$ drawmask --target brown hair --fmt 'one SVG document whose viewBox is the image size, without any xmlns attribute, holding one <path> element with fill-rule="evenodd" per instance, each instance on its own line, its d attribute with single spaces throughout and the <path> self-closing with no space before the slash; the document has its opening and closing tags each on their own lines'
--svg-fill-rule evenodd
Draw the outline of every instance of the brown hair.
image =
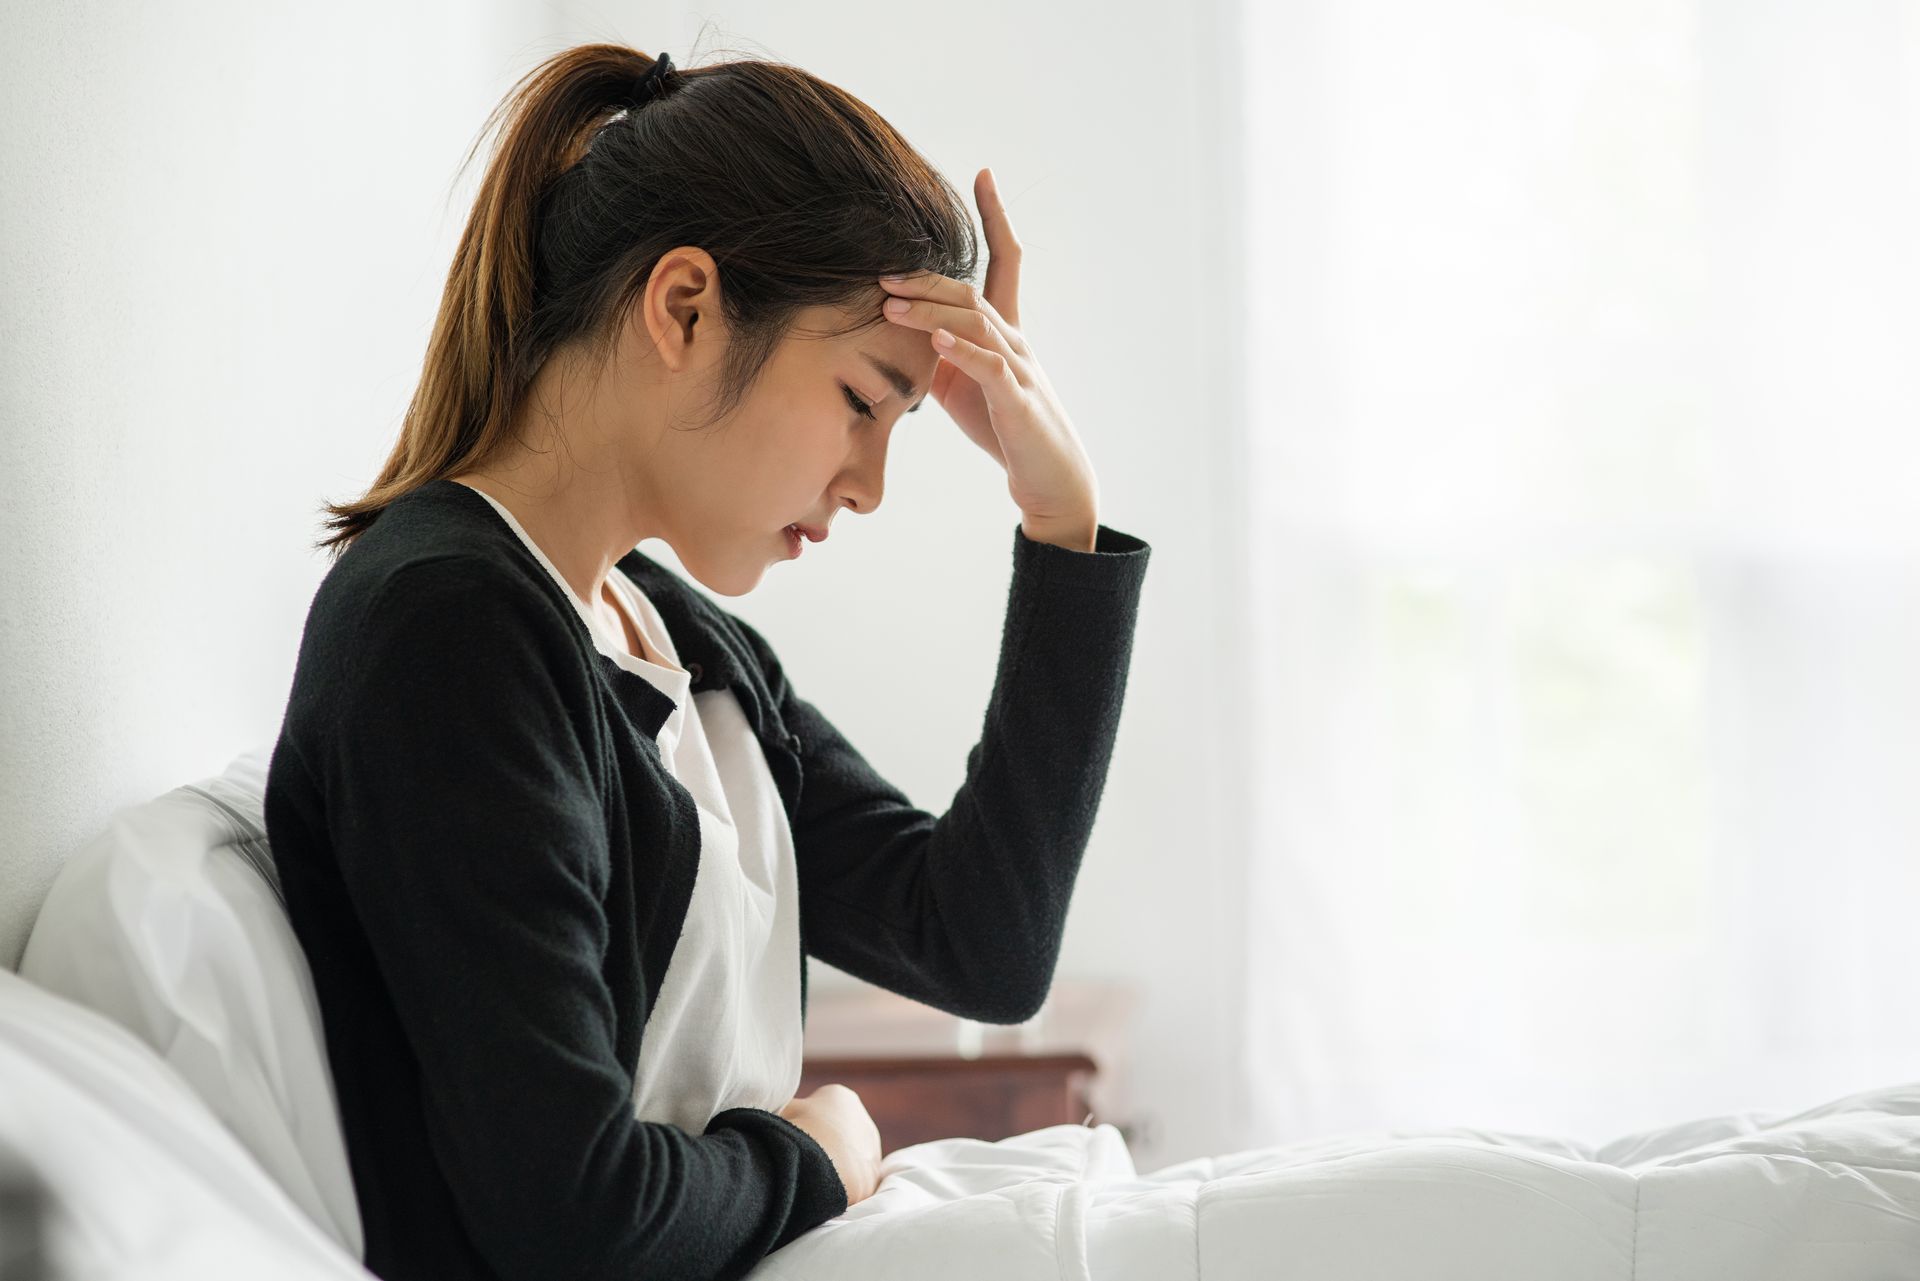
<svg viewBox="0 0 1920 1281">
<path fill-rule="evenodd" d="M 621 44 L 593 43 L 566 49 L 523 76 L 490 115 L 473 147 L 502 121 L 502 132 L 452 261 L 421 373 L 397 442 L 370 490 L 357 500 L 323 504 L 329 533 L 316 544 L 336 557 L 398 497 L 425 484 L 482 465 L 510 441 L 517 402 L 543 363 L 559 346 L 577 342 L 604 363 L 630 305 L 667 249 L 696 244 L 711 254 L 724 278 L 723 309 L 731 338 L 721 368 L 714 421 L 738 404 L 803 308 L 824 305 L 853 309 L 870 300 L 873 314 L 827 336 L 880 324 L 878 276 L 926 270 L 971 280 L 979 256 L 972 219 L 954 189 L 892 126 L 854 96 L 794 66 L 755 58 L 667 71 L 661 96 L 636 106 L 635 85 L 656 60 Z"/>
</svg>

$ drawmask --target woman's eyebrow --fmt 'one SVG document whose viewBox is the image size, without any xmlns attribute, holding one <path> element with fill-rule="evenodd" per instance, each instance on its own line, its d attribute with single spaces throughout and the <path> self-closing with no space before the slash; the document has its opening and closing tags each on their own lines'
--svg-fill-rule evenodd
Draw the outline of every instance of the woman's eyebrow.
<svg viewBox="0 0 1920 1281">
<path fill-rule="evenodd" d="M 913 396 L 915 389 L 910 377 L 896 366 L 869 353 L 863 352 L 860 354 L 879 372 L 885 377 L 902 398 Z M 905 412 L 916 412 L 924 402 L 924 398 L 909 405 Z"/>
</svg>

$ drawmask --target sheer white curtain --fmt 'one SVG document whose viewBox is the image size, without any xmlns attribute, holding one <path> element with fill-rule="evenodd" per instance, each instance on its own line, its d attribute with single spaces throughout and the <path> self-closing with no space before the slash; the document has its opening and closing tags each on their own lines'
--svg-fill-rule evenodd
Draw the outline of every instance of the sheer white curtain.
<svg viewBox="0 0 1920 1281">
<path fill-rule="evenodd" d="M 1793 1110 L 1920 1074 L 1920 31 L 1920 4 L 1892 0 L 1320 0 L 1245 7 L 1251 319 L 1247 392 L 1259 713 L 1246 1042 L 1256 1105 L 1249 1145 L 1358 1128 L 1473 1125 L 1601 1139 L 1712 1112 Z"/>
</svg>

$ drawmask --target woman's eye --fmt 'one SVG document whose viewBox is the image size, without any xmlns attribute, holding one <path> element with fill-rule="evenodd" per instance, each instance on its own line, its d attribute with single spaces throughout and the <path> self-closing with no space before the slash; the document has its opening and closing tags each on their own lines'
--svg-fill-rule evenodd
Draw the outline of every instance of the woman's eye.
<svg viewBox="0 0 1920 1281">
<path fill-rule="evenodd" d="M 875 417 L 869 405 L 861 400 L 844 382 L 842 387 L 848 401 L 855 411 L 870 419 Z"/>
</svg>

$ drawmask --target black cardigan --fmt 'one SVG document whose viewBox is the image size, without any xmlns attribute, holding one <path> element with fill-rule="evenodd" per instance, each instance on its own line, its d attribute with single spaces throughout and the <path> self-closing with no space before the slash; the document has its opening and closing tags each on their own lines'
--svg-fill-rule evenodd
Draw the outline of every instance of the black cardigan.
<svg viewBox="0 0 1920 1281">
<path fill-rule="evenodd" d="M 371 1271 L 388 1281 L 623 1281 L 743 1277 L 764 1255 L 848 1208 L 845 1190 L 823 1147 L 778 1113 L 744 1106 L 720 1111 L 700 1134 L 633 1116 L 632 1090 L 642 1034 L 684 919 L 700 851 L 695 803 L 662 762 L 654 737 L 674 705 L 664 693 L 599 652 L 564 592 L 477 491 L 440 479 L 395 500 L 330 569 L 313 597 L 266 788 L 265 819 L 291 922 L 312 968 Z M 1011 582 L 995 682 L 963 783 L 940 818 L 913 806 L 790 684 L 762 634 L 636 548 L 618 562 L 660 611 L 695 691 L 732 688 L 765 752 L 794 834 L 801 914 L 801 1012 L 808 953 L 864 980 L 969 1019 L 1014 1024 L 1034 1015 L 1050 987 L 1071 893 L 1104 785 L 1124 693 L 1148 544 L 1101 524 L 1092 553 L 1032 541 L 1015 525 Z"/>
</svg>

